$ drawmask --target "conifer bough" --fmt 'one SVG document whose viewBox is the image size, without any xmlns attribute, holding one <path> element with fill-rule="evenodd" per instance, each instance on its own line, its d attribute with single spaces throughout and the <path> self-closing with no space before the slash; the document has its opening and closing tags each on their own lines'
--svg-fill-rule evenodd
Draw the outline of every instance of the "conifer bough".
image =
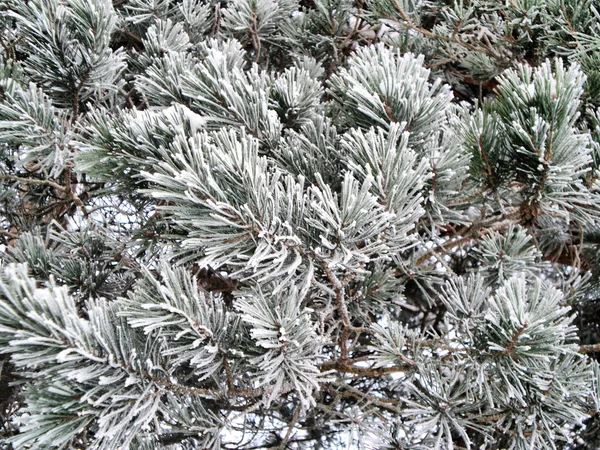
<svg viewBox="0 0 600 450">
<path fill-rule="evenodd" d="M 596 449 L 600 444 L 600 307 L 600 12 L 597 0 L 506 1 L 342 0 L 0 0 L 0 448 L 5 449 L 321 449 L 325 448 L 416 449 Z"/>
</svg>

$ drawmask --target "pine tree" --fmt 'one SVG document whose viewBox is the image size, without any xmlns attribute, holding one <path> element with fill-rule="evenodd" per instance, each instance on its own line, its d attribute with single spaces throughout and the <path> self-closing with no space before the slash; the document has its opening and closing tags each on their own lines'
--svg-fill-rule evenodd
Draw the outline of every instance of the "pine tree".
<svg viewBox="0 0 600 450">
<path fill-rule="evenodd" d="M 308 448 L 433 449 L 596 449 L 600 444 L 600 109 L 600 3 L 596 0 L 431 1 L 427 0 L 0 0 L 0 447 L 4 449 L 95 449 L 99 450 Z"/>
</svg>

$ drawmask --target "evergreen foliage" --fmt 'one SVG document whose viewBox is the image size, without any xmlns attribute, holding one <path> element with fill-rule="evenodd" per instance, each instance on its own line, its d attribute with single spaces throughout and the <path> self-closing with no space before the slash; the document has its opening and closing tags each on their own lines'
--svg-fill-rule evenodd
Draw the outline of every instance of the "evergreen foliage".
<svg viewBox="0 0 600 450">
<path fill-rule="evenodd" d="M 366 0 L 0 0 L 0 449 L 95 449 L 99 450 L 308 448 L 427 449 L 597 449 L 600 445 L 600 41 L 600 3 L 596 0 Z"/>
</svg>

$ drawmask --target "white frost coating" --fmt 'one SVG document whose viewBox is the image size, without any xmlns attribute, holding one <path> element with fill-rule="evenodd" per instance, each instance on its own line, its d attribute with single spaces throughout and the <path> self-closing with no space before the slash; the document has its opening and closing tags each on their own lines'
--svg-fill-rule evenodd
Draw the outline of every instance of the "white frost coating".
<svg viewBox="0 0 600 450">
<path fill-rule="evenodd" d="M 175 117 L 183 113 L 182 116 L 186 118 L 190 125 L 191 133 L 194 134 L 203 129 L 207 122 L 207 119 L 192 111 L 188 107 L 181 105 L 176 106 L 171 106 L 162 111 L 167 116 Z"/>
</svg>

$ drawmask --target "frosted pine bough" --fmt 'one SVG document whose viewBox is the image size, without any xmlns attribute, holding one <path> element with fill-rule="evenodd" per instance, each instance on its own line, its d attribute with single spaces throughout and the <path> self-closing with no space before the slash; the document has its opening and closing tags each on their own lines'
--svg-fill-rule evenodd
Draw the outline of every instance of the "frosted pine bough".
<svg viewBox="0 0 600 450">
<path fill-rule="evenodd" d="M 499 6 L 492 2 L 449 6 L 436 2 L 348 2 L 238 1 L 216 4 L 193 1 L 1 1 L 3 53 L 0 57 L 0 198 L 3 251 L 0 273 L 0 330 L 3 382 L 13 383 L 2 398 L 2 448 L 160 449 L 225 448 L 595 449 L 600 391 L 593 306 L 598 302 L 598 228 L 600 200 L 597 181 L 600 120 L 595 61 L 598 38 L 593 2 Z"/>
</svg>

